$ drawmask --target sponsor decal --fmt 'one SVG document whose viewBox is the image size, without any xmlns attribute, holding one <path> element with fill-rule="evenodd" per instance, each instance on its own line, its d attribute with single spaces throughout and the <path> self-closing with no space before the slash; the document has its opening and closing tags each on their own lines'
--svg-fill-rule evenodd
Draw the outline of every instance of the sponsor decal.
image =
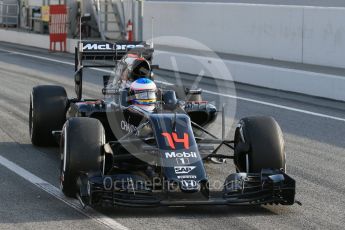
<svg viewBox="0 0 345 230">
<path fill-rule="evenodd" d="M 180 179 L 195 179 L 198 177 L 194 175 L 178 175 L 177 178 Z"/>
<path fill-rule="evenodd" d="M 190 158 L 176 158 L 177 164 L 178 165 L 189 165 L 190 164 L 189 159 Z"/>
<path fill-rule="evenodd" d="M 169 145 L 171 149 L 176 149 L 176 143 L 183 143 L 183 145 L 185 149 L 189 149 L 189 137 L 188 133 L 183 133 L 183 137 L 181 138 L 178 137 L 176 132 L 170 133 L 172 134 L 168 133 L 164 132 L 166 133 L 162 133 L 162 134 L 166 139 L 168 145 Z"/>
<path fill-rule="evenodd" d="M 174 169 L 176 174 L 187 174 L 192 171 L 192 170 L 196 168 L 196 166 L 175 166 Z"/>
<path fill-rule="evenodd" d="M 103 51 L 110 50 L 108 51 L 115 50 L 120 51 L 124 51 L 135 48 L 144 47 L 144 45 L 139 44 L 137 45 L 131 44 L 117 45 L 109 43 L 88 43 L 84 45 L 83 46 L 83 51 L 93 50 L 96 51 L 98 50 Z"/>
<path fill-rule="evenodd" d="M 196 188 L 198 184 L 197 181 L 193 180 L 182 180 L 181 182 L 184 187 L 192 189 Z"/>
<path fill-rule="evenodd" d="M 123 51 L 125 51 L 129 49 L 138 48 L 142 48 L 145 46 L 140 44 L 137 45 L 130 44 L 126 45 L 116 45 L 116 50 Z"/>
<path fill-rule="evenodd" d="M 83 50 L 114 50 L 114 46 L 113 45 L 108 43 L 104 44 L 100 44 L 94 43 L 95 44 L 89 43 L 83 46 Z"/>
<path fill-rule="evenodd" d="M 165 156 L 167 159 L 172 158 L 197 158 L 197 156 L 196 152 L 165 152 Z"/>
<path fill-rule="evenodd" d="M 135 132 L 135 136 L 136 134 L 138 137 L 139 133 L 136 126 L 133 125 L 123 120 L 122 119 L 120 126 L 121 124 L 121 129 L 128 132 L 128 133 L 131 132 Z"/>
</svg>

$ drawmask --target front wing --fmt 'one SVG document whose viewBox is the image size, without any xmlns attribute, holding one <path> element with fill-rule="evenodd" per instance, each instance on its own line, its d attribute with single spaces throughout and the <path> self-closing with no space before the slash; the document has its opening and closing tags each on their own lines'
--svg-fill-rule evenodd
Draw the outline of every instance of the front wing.
<svg viewBox="0 0 345 230">
<path fill-rule="evenodd" d="M 293 205 L 295 202 L 295 180 L 283 172 L 278 170 L 262 170 L 262 173 L 235 173 L 228 176 L 225 181 L 223 190 L 210 193 L 207 187 L 208 183 L 203 183 L 198 191 L 187 192 L 178 188 L 182 186 L 181 181 L 175 183 L 176 187 L 172 190 L 170 182 L 164 182 L 156 185 L 152 183 L 148 185 L 138 177 L 130 174 L 112 175 L 105 176 L 97 175 L 83 175 L 80 179 L 80 194 L 76 194 L 82 205 L 99 206 L 131 206 L 136 207 L 159 206 L 179 206 L 202 205 L 253 205 L 270 204 Z"/>
</svg>

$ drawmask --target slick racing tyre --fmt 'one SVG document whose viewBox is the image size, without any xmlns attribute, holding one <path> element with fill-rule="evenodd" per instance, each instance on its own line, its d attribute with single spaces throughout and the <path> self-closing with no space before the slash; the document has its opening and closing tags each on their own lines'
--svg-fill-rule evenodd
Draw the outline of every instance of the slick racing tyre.
<svg viewBox="0 0 345 230">
<path fill-rule="evenodd" d="M 283 135 L 280 127 L 276 121 L 271 117 L 263 117 L 250 117 L 242 119 L 239 123 L 235 133 L 235 150 L 234 161 L 238 172 L 260 173 L 262 169 L 277 169 L 285 171 L 286 169 L 286 159 L 284 149 L 284 144 Z"/>
<path fill-rule="evenodd" d="M 57 130 L 61 130 L 63 125 L 65 121 L 67 105 L 68 105 L 68 100 L 66 92 L 64 88 L 59 86 L 49 85 L 43 85 L 34 87 L 30 96 L 29 126 L 30 135 L 31 141 L 34 145 L 39 146 L 51 146 L 59 144 L 53 138 L 52 131 Z"/>
<path fill-rule="evenodd" d="M 103 158 L 102 149 L 105 142 L 105 131 L 100 121 L 92 118 L 71 118 L 64 125 L 62 133 L 60 147 L 61 157 L 60 180 L 61 189 L 66 196 L 75 197 L 79 190 L 77 184 L 77 180 L 80 174 L 92 172 L 99 173 L 102 168 Z"/>
</svg>

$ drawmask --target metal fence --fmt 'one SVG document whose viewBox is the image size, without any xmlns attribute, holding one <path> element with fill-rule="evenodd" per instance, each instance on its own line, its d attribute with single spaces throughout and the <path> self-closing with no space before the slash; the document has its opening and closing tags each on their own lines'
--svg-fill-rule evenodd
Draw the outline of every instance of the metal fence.
<svg viewBox="0 0 345 230">
<path fill-rule="evenodd" d="M 18 27 L 19 25 L 19 6 L 17 2 L 18 1 L 10 1 L 12 2 L 6 1 L 0 1 L 0 25 L 6 27 Z"/>
</svg>

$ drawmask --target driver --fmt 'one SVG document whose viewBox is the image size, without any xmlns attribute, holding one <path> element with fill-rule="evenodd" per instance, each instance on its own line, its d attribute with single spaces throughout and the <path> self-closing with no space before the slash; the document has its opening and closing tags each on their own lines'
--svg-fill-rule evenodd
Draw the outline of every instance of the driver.
<svg viewBox="0 0 345 230">
<path fill-rule="evenodd" d="M 153 75 L 151 71 L 150 64 L 146 60 L 142 58 L 138 58 L 137 56 L 133 57 L 132 56 L 128 56 L 126 60 L 127 66 L 122 68 L 123 71 L 122 71 L 120 79 L 121 83 L 121 88 L 129 88 L 131 83 L 140 78 L 145 78 L 152 79 L 152 75 Z"/>
<path fill-rule="evenodd" d="M 136 80 L 130 85 L 128 100 L 130 104 L 135 105 L 147 111 L 151 111 L 151 112 L 155 109 L 157 100 L 157 88 L 155 83 L 151 80 L 147 78 L 140 78 Z"/>
</svg>

